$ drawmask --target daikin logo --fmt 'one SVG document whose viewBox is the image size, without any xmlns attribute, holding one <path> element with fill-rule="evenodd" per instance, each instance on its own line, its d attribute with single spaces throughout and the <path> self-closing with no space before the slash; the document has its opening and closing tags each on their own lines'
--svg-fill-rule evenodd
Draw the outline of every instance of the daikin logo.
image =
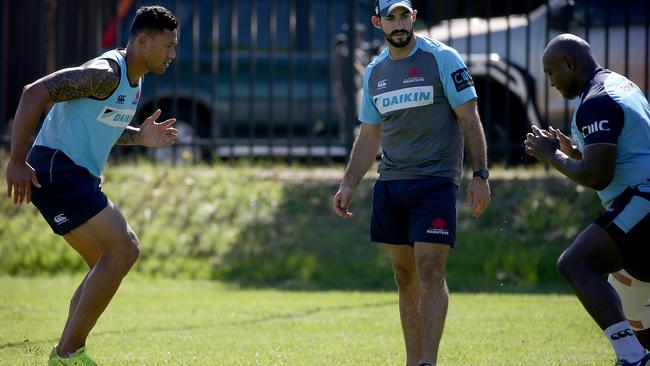
<svg viewBox="0 0 650 366">
<path fill-rule="evenodd" d="M 96 119 L 100 122 L 113 127 L 126 128 L 131 121 L 135 113 L 135 109 L 119 109 L 108 106 L 105 106 Z"/>
<path fill-rule="evenodd" d="M 433 103 L 433 86 L 424 86 L 422 87 L 418 87 L 406 88 L 393 91 L 376 95 L 374 98 L 375 105 L 380 113 L 383 114 L 398 110 L 423 106 Z"/>
</svg>

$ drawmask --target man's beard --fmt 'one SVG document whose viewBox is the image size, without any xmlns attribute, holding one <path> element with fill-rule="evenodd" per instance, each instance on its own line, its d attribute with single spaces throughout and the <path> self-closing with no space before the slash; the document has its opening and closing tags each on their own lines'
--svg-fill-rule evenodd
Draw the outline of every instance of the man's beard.
<svg viewBox="0 0 650 366">
<path fill-rule="evenodd" d="M 390 36 L 385 33 L 384 32 L 384 36 L 388 43 L 397 48 L 402 48 L 407 46 L 410 42 L 412 38 L 413 34 L 413 30 L 411 30 L 408 34 L 408 35 L 405 40 L 401 41 L 394 41 L 391 36 L 396 33 L 401 33 L 405 31 L 397 31 L 393 32 Z"/>
</svg>

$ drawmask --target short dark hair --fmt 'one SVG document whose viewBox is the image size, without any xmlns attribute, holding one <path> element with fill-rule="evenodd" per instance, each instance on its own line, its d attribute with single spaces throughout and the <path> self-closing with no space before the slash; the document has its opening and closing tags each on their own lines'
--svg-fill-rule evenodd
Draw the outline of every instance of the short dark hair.
<svg viewBox="0 0 650 366">
<path fill-rule="evenodd" d="M 133 37 L 142 32 L 161 32 L 165 29 L 172 31 L 176 29 L 179 23 L 174 14 L 162 6 L 155 5 L 153 6 L 143 6 L 138 9 L 131 25 L 130 32 L 130 37 Z"/>
</svg>

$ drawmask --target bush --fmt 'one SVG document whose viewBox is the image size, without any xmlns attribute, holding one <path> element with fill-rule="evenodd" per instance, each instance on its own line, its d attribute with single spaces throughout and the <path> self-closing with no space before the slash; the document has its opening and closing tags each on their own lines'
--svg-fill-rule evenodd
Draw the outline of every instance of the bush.
<svg viewBox="0 0 650 366">
<path fill-rule="evenodd" d="M 246 285 L 266 285 L 306 289 L 355 288 L 394 288 L 390 261 L 384 250 L 367 242 L 373 180 L 364 180 L 355 193 L 352 209 L 356 216 L 350 220 L 339 219 L 330 209 L 331 196 L 336 190 L 343 167 L 316 179 L 315 170 L 259 166 L 169 167 L 141 163 L 136 165 L 109 167 L 106 171 L 104 190 L 124 214 L 140 238 L 142 251 L 134 270 L 153 276 L 220 279 Z M 466 207 L 459 204 L 457 243 L 448 263 L 448 283 L 452 289 L 489 290 L 505 287 L 518 289 L 557 288 L 563 283 L 554 267 L 556 259 L 578 233 L 600 213 L 601 206 L 594 192 L 578 188 L 571 182 L 555 175 L 532 178 L 500 178 L 497 172 L 491 180 L 492 205 L 480 219 L 473 218 Z M 62 239 L 54 235 L 33 205 L 16 209 L 8 199 L 1 199 L 0 207 L 0 273 L 15 275 L 34 275 L 85 271 L 85 263 Z M 460 195 L 462 201 L 466 185 L 464 181 Z"/>
</svg>

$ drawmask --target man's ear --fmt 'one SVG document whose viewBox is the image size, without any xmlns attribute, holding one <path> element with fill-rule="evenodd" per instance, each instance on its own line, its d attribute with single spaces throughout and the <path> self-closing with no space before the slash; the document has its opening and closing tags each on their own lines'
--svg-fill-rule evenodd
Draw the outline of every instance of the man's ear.
<svg viewBox="0 0 650 366">
<path fill-rule="evenodd" d="M 417 10 L 415 9 L 414 8 L 411 15 L 412 17 L 412 21 L 415 22 L 417 17 Z"/>
<path fill-rule="evenodd" d="M 136 37 L 136 43 L 141 47 L 147 47 L 151 39 L 147 33 L 145 32 L 140 32 Z"/>
<path fill-rule="evenodd" d="M 571 71 L 574 71 L 576 66 L 576 64 L 572 57 L 566 56 L 565 55 L 562 59 L 562 62 L 567 69 Z"/>
<path fill-rule="evenodd" d="M 381 18 L 378 16 L 375 15 L 371 17 L 371 22 L 375 28 L 382 30 L 381 22 Z"/>
</svg>

